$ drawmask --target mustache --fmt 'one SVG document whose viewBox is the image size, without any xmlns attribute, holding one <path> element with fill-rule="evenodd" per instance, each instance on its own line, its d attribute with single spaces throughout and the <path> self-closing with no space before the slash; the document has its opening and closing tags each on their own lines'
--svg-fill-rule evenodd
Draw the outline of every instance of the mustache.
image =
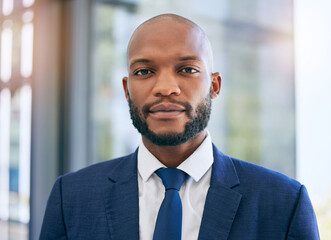
<svg viewBox="0 0 331 240">
<path fill-rule="evenodd" d="M 191 113 L 193 108 L 192 107 L 188 102 L 184 102 L 169 98 L 167 98 L 167 103 L 172 103 L 183 106 L 185 109 L 185 113 L 190 119 L 191 117 Z M 142 112 L 145 118 L 147 117 L 147 116 L 150 112 L 150 108 L 154 106 L 163 102 L 165 98 L 166 97 L 163 97 L 158 100 L 152 103 L 145 104 L 142 108 Z"/>
</svg>

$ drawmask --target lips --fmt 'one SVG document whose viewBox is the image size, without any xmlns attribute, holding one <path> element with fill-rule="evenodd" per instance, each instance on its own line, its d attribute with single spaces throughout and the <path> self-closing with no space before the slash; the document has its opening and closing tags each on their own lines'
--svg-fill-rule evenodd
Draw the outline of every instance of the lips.
<svg viewBox="0 0 331 240">
<path fill-rule="evenodd" d="M 149 113 L 155 116 L 162 117 L 174 117 L 182 113 L 186 110 L 184 106 L 179 105 L 175 104 L 169 104 L 161 103 L 163 104 L 158 104 L 154 106 L 153 106 L 149 109 Z"/>
<path fill-rule="evenodd" d="M 159 112 L 166 112 L 177 111 L 181 111 L 179 112 L 185 111 L 185 107 L 179 105 L 171 104 L 159 104 L 157 105 L 156 105 L 152 107 L 151 107 L 149 111 L 152 113 Z"/>
</svg>

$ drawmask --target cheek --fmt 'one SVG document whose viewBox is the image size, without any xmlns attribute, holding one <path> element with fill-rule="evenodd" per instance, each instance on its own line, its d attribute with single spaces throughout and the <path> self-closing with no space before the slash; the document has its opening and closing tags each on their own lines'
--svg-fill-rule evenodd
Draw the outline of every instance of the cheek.
<svg viewBox="0 0 331 240">
<path fill-rule="evenodd" d="M 141 86 L 137 86 L 133 84 L 131 84 L 128 89 L 130 91 L 128 92 L 131 99 L 136 105 L 139 105 L 141 101 L 147 97 L 147 95 L 144 89 L 145 88 Z"/>
<path fill-rule="evenodd" d="M 131 94 L 133 93 L 136 95 L 140 94 L 141 95 L 146 94 L 151 92 L 151 89 L 154 81 L 151 79 L 133 79 L 135 78 L 131 79 L 130 83 L 128 87 Z"/>
<path fill-rule="evenodd" d="M 193 112 L 196 112 L 197 108 L 202 104 L 206 102 L 206 99 L 210 98 L 210 92 L 211 88 L 210 87 L 208 88 L 204 88 L 203 90 L 201 89 L 200 91 L 196 91 L 191 102 L 191 105 L 193 109 Z"/>
<path fill-rule="evenodd" d="M 211 82 L 203 81 L 205 82 L 203 82 L 199 84 L 194 84 L 196 85 L 191 84 L 188 88 L 187 93 L 193 104 L 199 103 L 208 96 L 210 95 L 211 86 Z"/>
</svg>

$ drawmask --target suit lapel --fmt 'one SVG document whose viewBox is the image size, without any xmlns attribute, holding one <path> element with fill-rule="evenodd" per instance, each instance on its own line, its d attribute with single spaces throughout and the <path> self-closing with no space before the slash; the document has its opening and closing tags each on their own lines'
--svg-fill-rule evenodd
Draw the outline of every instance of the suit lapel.
<svg viewBox="0 0 331 240">
<path fill-rule="evenodd" d="M 134 239 L 139 239 L 139 206 L 138 193 L 137 170 L 137 150 L 135 153 L 119 161 L 119 163 L 113 168 L 111 173 L 109 174 L 108 185 L 105 198 L 105 205 L 108 224 L 110 231 L 111 240 Z"/>
<path fill-rule="evenodd" d="M 230 158 L 219 152 L 217 148 L 213 145 L 214 160 L 211 179 L 211 182 L 206 199 L 198 240 L 211 239 L 227 240 L 227 239 L 241 199 L 241 194 L 231 189 L 239 184 L 239 180 L 234 166 Z"/>
</svg>

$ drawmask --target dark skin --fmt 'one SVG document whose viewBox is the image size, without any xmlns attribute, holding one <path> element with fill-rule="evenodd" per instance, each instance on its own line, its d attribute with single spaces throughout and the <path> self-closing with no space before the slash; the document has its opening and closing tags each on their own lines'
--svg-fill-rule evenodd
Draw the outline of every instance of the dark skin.
<svg viewBox="0 0 331 240">
<path fill-rule="evenodd" d="M 221 78 L 218 72 L 212 73 L 212 54 L 208 39 L 198 28 L 191 24 L 176 20 L 170 17 L 166 17 L 147 22 L 139 27 L 132 37 L 128 47 L 128 77 L 123 77 L 123 86 L 127 100 L 131 98 L 140 111 L 145 104 L 157 103 L 151 107 L 149 112 L 145 119 L 150 130 L 157 134 L 176 133 L 184 132 L 185 125 L 189 120 L 182 105 L 171 102 L 172 99 L 182 102 L 187 102 L 192 106 L 194 115 L 197 107 L 211 92 L 211 99 L 218 97 L 221 87 Z M 194 137 L 182 144 L 175 146 L 160 146 L 155 144 L 142 135 L 142 141 L 149 151 L 161 162 L 168 167 L 177 167 L 195 151 L 203 141 L 207 135 L 206 128 Z M 161 98 L 162 102 L 158 102 Z"/>
</svg>

